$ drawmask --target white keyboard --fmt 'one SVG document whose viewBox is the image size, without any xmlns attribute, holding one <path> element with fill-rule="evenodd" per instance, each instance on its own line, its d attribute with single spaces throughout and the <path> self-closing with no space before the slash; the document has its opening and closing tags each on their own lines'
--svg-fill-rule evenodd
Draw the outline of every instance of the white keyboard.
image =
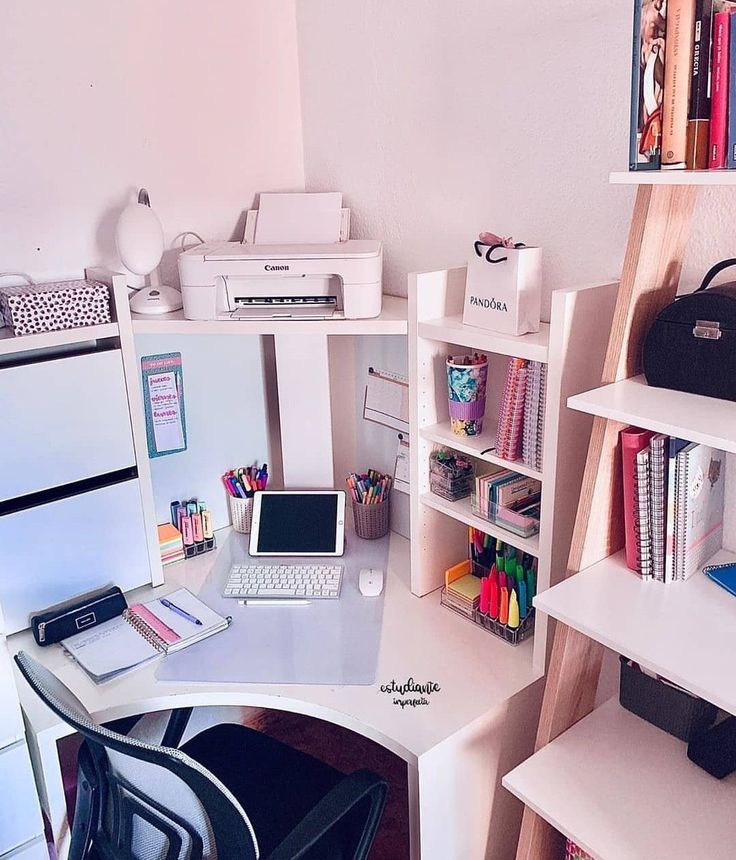
<svg viewBox="0 0 736 860">
<path fill-rule="evenodd" d="M 225 597 L 256 599 L 261 598 L 287 598 L 336 599 L 340 594 L 343 572 L 343 566 L 317 565 L 267 565 L 237 564 L 232 566 L 228 580 L 223 593 Z"/>
</svg>

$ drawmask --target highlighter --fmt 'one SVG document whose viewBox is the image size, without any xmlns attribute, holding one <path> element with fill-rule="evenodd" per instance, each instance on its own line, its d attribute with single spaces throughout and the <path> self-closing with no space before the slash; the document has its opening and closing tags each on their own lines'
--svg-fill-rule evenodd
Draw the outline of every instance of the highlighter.
<svg viewBox="0 0 736 860">
<path fill-rule="evenodd" d="M 198 507 L 196 499 L 191 499 L 186 503 L 187 513 L 190 516 L 198 512 Z"/>
<path fill-rule="evenodd" d="M 178 516 L 177 512 L 180 505 L 179 499 L 175 501 L 171 502 L 170 506 L 171 518 L 170 516 L 172 525 L 178 528 Z"/>
<path fill-rule="evenodd" d="M 524 579 L 524 570 L 523 566 L 521 562 L 517 561 L 516 568 L 516 580 L 517 584 L 521 583 Z"/>
<path fill-rule="evenodd" d="M 194 542 L 199 543 L 204 540 L 202 521 L 202 517 L 199 513 L 191 514 L 191 519 L 192 531 Z"/>
<path fill-rule="evenodd" d="M 509 601 L 509 593 L 507 587 L 502 587 L 500 593 L 500 604 L 499 619 L 500 623 L 504 625 L 508 623 Z"/>
<path fill-rule="evenodd" d="M 192 519 L 189 515 L 181 516 L 181 529 L 183 542 L 185 546 L 190 546 L 194 543 L 192 523 Z"/>
<path fill-rule="evenodd" d="M 505 560 L 503 554 L 499 553 L 498 547 L 497 546 L 496 555 L 496 566 L 499 572 L 503 572 L 505 569 Z"/>
<path fill-rule="evenodd" d="M 520 622 L 520 609 L 515 590 L 512 590 L 510 594 L 508 613 L 508 626 L 513 629 L 518 629 Z"/>
<path fill-rule="evenodd" d="M 490 601 L 490 579 L 484 576 L 481 580 L 481 587 L 479 605 L 479 610 L 482 614 L 487 615 L 489 611 Z"/>
<path fill-rule="evenodd" d="M 213 537 L 212 516 L 210 511 L 206 508 L 201 511 L 202 525 L 204 537 L 206 539 L 210 539 Z"/>
<path fill-rule="evenodd" d="M 490 593 L 489 610 L 490 617 L 498 620 L 500 608 L 500 592 L 498 582 L 499 581 L 491 579 L 489 589 Z"/>
<path fill-rule="evenodd" d="M 499 589 L 507 587 L 507 576 L 502 570 L 499 574 Z"/>
<path fill-rule="evenodd" d="M 536 578 L 533 569 L 529 568 L 526 572 L 527 588 L 528 597 L 529 601 L 535 596 L 536 592 Z"/>
<path fill-rule="evenodd" d="M 180 505 L 177 509 L 176 516 L 176 526 L 181 533 L 182 530 L 181 521 L 182 517 L 187 516 L 187 511 L 185 506 Z"/>
<path fill-rule="evenodd" d="M 527 588 L 526 583 L 523 579 L 518 585 L 519 595 L 519 604 L 520 616 L 523 620 L 527 616 L 529 607 L 527 605 Z"/>
</svg>

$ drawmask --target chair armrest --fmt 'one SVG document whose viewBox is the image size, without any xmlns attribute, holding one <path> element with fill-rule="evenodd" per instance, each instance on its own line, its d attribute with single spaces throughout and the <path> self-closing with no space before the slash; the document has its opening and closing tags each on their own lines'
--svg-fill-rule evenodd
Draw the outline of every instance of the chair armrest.
<svg viewBox="0 0 736 860">
<path fill-rule="evenodd" d="M 298 860 L 311 848 L 334 826 L 359 803 L 366 799 L 370 800 L 370 806 L 354 856 L 358 860 L 365 858 L 375 836 L 386 801 L 388 785 L 384 779 L 366 770 L 359 770 L 347 776 L 322 798 L 276 848 L 266 860 Z"/>
</svg>

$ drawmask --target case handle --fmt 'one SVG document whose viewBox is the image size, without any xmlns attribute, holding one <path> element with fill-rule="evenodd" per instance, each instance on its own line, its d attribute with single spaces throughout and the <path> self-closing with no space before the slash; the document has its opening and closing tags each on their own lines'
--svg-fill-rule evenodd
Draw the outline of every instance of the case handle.
<svg viewBox="0 0 736 860">
<path fill-rule="evenodd" d="M 707 272 L 701 284 L 695 292 L 705 291 L 718 274 L 727 268 L 732 266 L 736 266 L 736 258 L 729 258 L 716 264 Z"/>
</svg>

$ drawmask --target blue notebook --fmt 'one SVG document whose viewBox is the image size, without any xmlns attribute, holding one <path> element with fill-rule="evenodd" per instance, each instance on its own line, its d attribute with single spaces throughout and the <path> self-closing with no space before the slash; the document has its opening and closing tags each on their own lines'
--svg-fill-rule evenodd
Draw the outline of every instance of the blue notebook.
<svg viewBox="0 0 736 860">
<path fill-rule="evenodd" d="M 703 571 L 708 577 L 736 597 L 736 561 L 731 563 L 719 564 L 706 566 Z"/>
</svg>

